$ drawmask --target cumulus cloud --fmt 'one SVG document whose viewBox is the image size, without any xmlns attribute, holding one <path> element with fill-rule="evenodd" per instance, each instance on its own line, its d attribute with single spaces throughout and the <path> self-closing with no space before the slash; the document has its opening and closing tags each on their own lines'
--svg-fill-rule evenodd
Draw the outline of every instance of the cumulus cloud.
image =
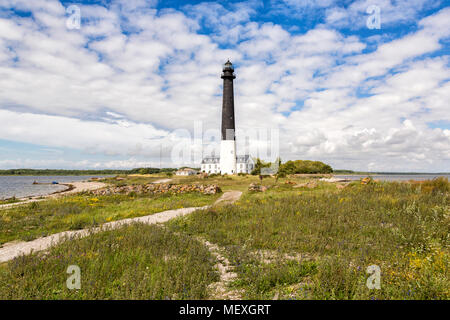
<svg viewBox="0 0 450 320">
<path fill-rule="evenodd" d="M 277 22 L 257 21 L 256 16 L 263 3 L 254 1 L 225 5 L 210 3 L 183 6 L 180 10 L 156 8 L 156 1 L 114 1 L 107 5 L 81 5 L 82 23 L 80 30 L 71 30 L 66 27 L 67 14 L 63 5 L 57 0 L 17 1 L 5 0 L 0 5 L 5 13 L 0 18 L 0 139 L 43 145 L 54 148 L 65 147 L 92 153 L 121 156 L 124 160 L 83 163 L 91 166 L 120 167 L 157 163 L 162 144 L 167 158 L 177 143 L 191 144 L 195 121 L 201 121 L 204 130 L 219 127 L 221 107 L 221 64 L 229 58 L 236 64 L 236 118 L 238 128 L 245 130 L 258 128 L 279 130 L 281 156 L 284 160 L 303 158 L 324 160 L 335 167 L 367 170 L 367 166 L 378 169 L 449 171 L 450 134 L 448 129 L 430 128 L 427 124 L 439 121 L 450 121 L 448 102 L 450 98 L 448 55 L 431 55 L 445 46 L 449 36 L 450 8 L 445 8 L 418 21 L 414 30 L 393 39 L 387 38 L 379 41 L 340 31 L 345 19 L 357 27 L 356 16 L 370 2 L 358 0 L 346 8 L 340 8 L 332 1 L 272 2 L 277 9 L 283 6 L 300 10 L 326 10 L 325 21 L 302 33 L 293 33 Z M 416 17 L 425 2 L 418 0 L 408 6 L 406 1 L 380 2 L 383 12 L 383 23 L 392 24 Z M 191 147 L 197 159 L 202 153 L 201 144 Z M 13 163 L 32 163 L 22 161 L 0 163 L 3 168 Z M 14 10 L 30 12 L 30 16 L 17 15 Z M 261 145 L 261 139 L 251 138 L 249 143 Z M 79 167 L 82 163 L 61 159 Z"/>
</svg>

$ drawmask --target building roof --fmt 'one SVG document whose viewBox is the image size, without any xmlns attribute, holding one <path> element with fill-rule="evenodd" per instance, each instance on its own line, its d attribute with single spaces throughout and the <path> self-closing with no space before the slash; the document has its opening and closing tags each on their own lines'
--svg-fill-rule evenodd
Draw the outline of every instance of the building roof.
<svg viewBox="0 0 450 320">
<path fill-rule="evenodd" d="M 211 156 L 203 158 L 202 163 L 203 164 L 216 164 L 220 162 L 220 157 L 216 156 Z"/>
<path fill-rule="evenodd" d="M 210 156 L 203 158 L 202 163 L 203 164 L 216 164 L 220 163 L 220 157 L 218 156 Z M 252 158 L 248 155 L 238 155 L 237 158 L 237 163 L 246 163 Z"/>
<path fill-rule="evenodd" d="M 177 170 L 177 172 L 190 171 L 194 171 L 195 172 L 197 171 L 191 168 L 185 168 Z"/>
<path fill-rule="evenodd" d="M 237 158 L 237 163 L 247 163 L 250 157 L 249 155 L 238 155 Z"/>
</svg>

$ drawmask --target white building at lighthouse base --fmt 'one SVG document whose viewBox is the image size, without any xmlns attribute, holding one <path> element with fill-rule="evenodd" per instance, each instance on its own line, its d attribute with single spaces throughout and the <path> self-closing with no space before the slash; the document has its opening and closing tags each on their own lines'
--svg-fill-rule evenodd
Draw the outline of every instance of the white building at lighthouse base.
<svg viewBox="0 0 450 320">
<path fill-rule="evenodd" d="M 208 156 L 203 158 L 201 165 L 201 172 L 212 174 L 226 174 L 221 169 L 221 157 L 215 156 Z M 255 166 L 254 162 L 249 155 L 238 155 L 236 158 L 236 166 L 235 173 L 250 174 Z"/>
</svg>

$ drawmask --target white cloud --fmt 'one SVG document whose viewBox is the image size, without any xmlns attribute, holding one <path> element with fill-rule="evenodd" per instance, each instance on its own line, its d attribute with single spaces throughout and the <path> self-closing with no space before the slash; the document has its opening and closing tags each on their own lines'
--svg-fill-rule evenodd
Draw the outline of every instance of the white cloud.
<svg viewBox="0 0 450 320">
<path fill-rule="evenodd" d="M 371 6 L 375 5 L 380 9 L 381 29 L 407 23 L 413 23 L 417 21 L 419 14 L 422 10 L 435 8 L 440 4 L 441 0 L 376 0 L 358 0 L 353 2 L 347 7 L 343 7 L 339 1 L 333 1 L 334 5 L 327 8 L 325 21 L 330 27 L 358 29 L 367 27 L 366 24 L 368 18 L 373 12 L 367 14 L 367 9 Z"/>
<path fill-rule="evenodd" d="M 384 39 L 374 50 L 365 51 L 367 42 L 354 35 L 346 35 L 333 28 L 333 23 L 318 26 L 302 34 L 292 34 L 278 24 L 251 21 L 259 2 L 235 4 L 226 10 L 222 5 L 207 3 L 182 8 L 184 13 L 173 10 L 155 11 L 154 4 L 135 0 L 132 7 L 127 1 L 116 2 L 107 8 L 99 6 L 82 6 L 82 15 L 86 20 L 79 31 L 65 28 L 65 11 L 59 1 L 2 1 L 5 6 L 31 10 L 35 19 L 20 17 L 0 20 L 0 139 L 33 143 L 53 147 L 66 147 L 90 152 L 131 157 L 149 157 L 150 163 L 158 154 L 163 137 L 170 137 L 172 142 L 163 141 L 169 150 L 179 138 L 173 130 L 184 129 L 191 131 L 196 120 L 202 121 L 205 129 L 219 127 L 221 106 L 220 66 L 229 57 L 236 63 L 236 120 L 239 128 L 280 128 L 282 159 L 306 158 L 321 159 L 341 168 L 351 165 L 366 170 L 367 162 L 374 168 L 414 168 L 445 171 L 449 169 L 450 131 L 428 128 L 427 122 L 450 121 L 448 104 L 450 100 L 448 56 L 422 57 L 444 47 L 442 40 L 448 38 L 449 8 L 418 21 L 418 30 L 395 40 Z M 407 19 L 394 11 L 407 5 L 402 0 L 395 6 L 382 2 L 393 11 L 386 22 Z M 303 8 L 330 6 L 330 1 L 302 3 Z M 358 1 L 347 12 L 359 12 L 368 2 Z M 336 10 L 329 18 L 337 23 L 345 14 Z M 208 35 L 201 31 L 206 19 L 206 25 L 215 31 Z M 287 1 L 290 7 L 299 4 Z"/>
</svg>

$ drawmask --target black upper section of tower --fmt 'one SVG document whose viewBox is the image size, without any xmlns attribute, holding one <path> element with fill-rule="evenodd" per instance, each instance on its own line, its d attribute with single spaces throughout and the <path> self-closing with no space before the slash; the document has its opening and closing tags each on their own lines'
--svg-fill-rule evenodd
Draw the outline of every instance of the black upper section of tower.
<svg viewBox="0 0 450 320">
<path fill-rule="evenodd" d="M 234 69 L 232 64 L 229 60 L 224 64 L 223 71 L 221 78 L 223 79 L 223 94 L 222 117 L 222 129 L 221 127 L 222 140 L 235 140 L 235 127 L 234 104 L 234 98 L 233 81 L 236 77 L 234 74 Z"/>
</svg>

